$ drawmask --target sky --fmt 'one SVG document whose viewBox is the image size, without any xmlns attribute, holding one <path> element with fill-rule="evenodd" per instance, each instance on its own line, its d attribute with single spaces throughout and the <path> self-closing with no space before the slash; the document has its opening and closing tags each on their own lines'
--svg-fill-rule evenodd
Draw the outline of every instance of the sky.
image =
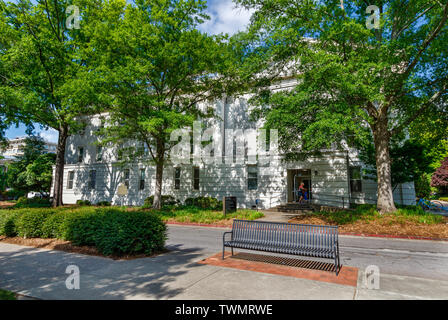
<svg viewBox="0 0 448 320">
<path fill-rule="evenodd" d="M 208 0 L 208 6 L 207 13 L 210 17 L 210 20 L 206 22 L 199 27 L 200 30 L 209 34 L 227 33 L 231 35 L 239 31 L 243 31 L 249 22 L 252 12 L 241 8 L 235 8 L 235 4 L 230 0 Z M 46 130 L 40 129 L 38 124 L 34 133 L 41 135 L 46 140 L 57 143 L 58 138 L 58 132 L 52 129 Z M 22 125 L 17 128 L 13 126 L 6 131 L 6 137 L 10 139 L 20 136 L 25 136 L 26 127 Z"/>
</svg>

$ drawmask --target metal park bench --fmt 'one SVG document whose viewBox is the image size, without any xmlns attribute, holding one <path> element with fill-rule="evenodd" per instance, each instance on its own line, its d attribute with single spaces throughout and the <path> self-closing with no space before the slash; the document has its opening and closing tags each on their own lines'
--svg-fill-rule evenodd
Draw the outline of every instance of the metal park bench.
<svg viewBox="0 0 448 320">
<path fill-rule="evenodd" d="M 225 247 L 230 247 L 233 256 L 233 249 L 235 248 L 285 254 L 312 257 L 324 258 L 334 260 L 334 268 L 337 276 L 340 269 L 339 249 L 338 240 L 338 226 L 308 225 L 259 221 L 234 220 L 231 232 L 225 232 L 223 235 L 223 252 L 222 259 L 224 259 L 224 253 Z M 226 234 L 231 234 L 231 239 L 226 241 Z"/>
</svg>

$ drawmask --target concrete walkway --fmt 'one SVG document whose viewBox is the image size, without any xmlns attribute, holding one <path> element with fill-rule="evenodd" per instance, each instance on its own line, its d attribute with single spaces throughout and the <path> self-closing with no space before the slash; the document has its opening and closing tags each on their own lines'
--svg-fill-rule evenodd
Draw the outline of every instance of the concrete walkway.
<svg viewBox="0 0 448 320">
<path fill-rule="evenodd" d="M 361 267 L 357 287 L 347 286 L 297 278 L 199 264 L 195 263 L 219 251 L 220 239 L 223 229 L 176 227 L 170 226 L 169 230 L 168 253 L 152 258 L 116 261 L 106 258 L 39 249 L 8 244 L 0 243 L 0 287 L 24 295 L 44 299 L 215 299 L 223 300 L 236 299 L 448 299 L 448 277 L 439 272 L 431 279 L 407 271 L 405 267 L 402 274 L 381 273 L 380 290 L 368 290 L 363 283 L 363 273 Z M 438 253 L 427 252 L 428 256 L 422 255 L 422 263 L 427 259 L 437 261 L 437 267 L 428 265 L 422 267 L 431 270 L 440 270 L 438 264 L 448 261 L 448 245 L 439 242 L 421 241 L 412 245 L 417 251 L 430 246 Z M 80 290 L 67 290 L 65 283 L 68 276 L 65 272 L 68 265 L 77 265 L 80 270 Z M 357 265 L 356 252 L 351 256 L 345 248 L 346 265 Z M 354 245 L 363 240 L 344 238 L 346 244 Z M 402 249 L 410 243 L 398 241 L 397 247 Z M 375 258 L 374 248 L 367 252 Z M 194 235 L 194 241 L 189 239 L 189 234 Z M 384 247 L 378 242 L 372 246 Z"/>
</svg>

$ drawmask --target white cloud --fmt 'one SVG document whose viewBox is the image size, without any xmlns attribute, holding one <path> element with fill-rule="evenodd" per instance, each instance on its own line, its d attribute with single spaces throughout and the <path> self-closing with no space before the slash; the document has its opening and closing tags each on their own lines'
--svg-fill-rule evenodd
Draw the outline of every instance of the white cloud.
<svg viewBox="0 0 448 320">
<path fill-rule="evenodd" d="M 236 8 L 235 4 L 230 0 L 209 0 L 207 12 L 211 19 L 202 24 L 199 29 L 210 34 L 227 33 L 231 35 L 239 31 L 243 31 L 248 24 L 253 11 L 254 10 L 246 10 L 243 8 Z"/>
<path fill-rule="evenodd" d="M 58 135 L 59 135 L 57 131 L 53 129 L 49 129 L 44 131 L 39 132 L 39 135 L 45 140 L 50 142 L 57 143 L 58 141 Z"/>
</svg>

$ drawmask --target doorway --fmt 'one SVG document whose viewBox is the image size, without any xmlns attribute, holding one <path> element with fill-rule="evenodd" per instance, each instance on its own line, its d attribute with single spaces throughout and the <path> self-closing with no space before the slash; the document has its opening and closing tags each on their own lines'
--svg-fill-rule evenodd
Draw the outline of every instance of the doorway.
<svg viewBox="0 0 448 320">
<path fill-rule="evenodd" d="M 288 183 L 287 202 L 294 202 L 298 201 L 297 192 L 298 188 L 303 181 L 305 187 L 308 191 L 308 198 L 311 199 L 312 197 L 311 169 L 305 169 L 307 170 L 299 169 L 291 169 L 287 171 L 287 179 Z"/>
</svg>

